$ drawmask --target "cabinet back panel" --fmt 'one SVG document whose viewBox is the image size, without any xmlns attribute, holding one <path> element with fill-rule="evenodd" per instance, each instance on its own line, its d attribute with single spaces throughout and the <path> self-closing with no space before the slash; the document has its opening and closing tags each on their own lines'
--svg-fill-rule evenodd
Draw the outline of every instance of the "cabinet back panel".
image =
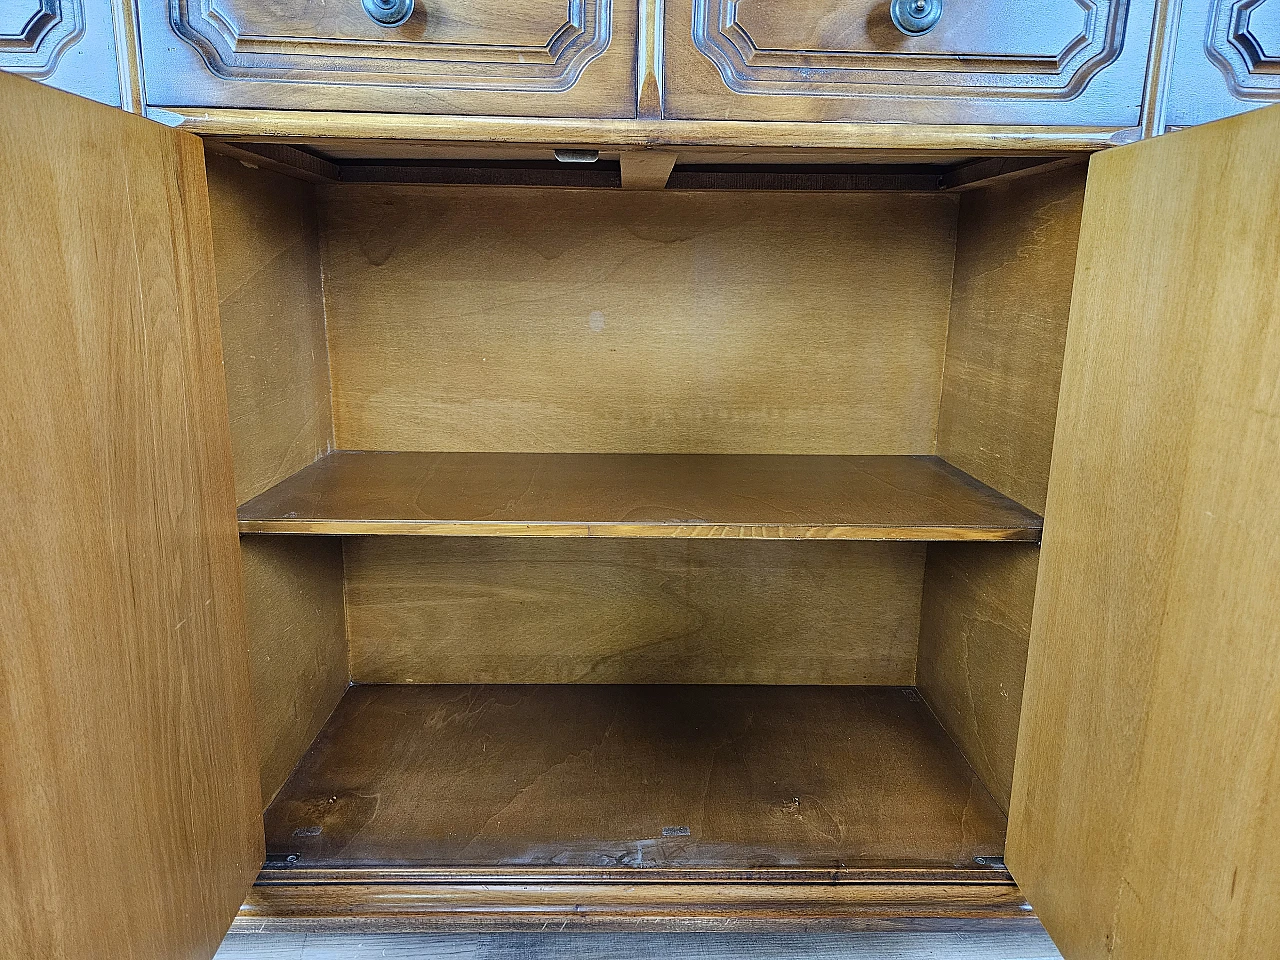
<svg viewBox="0 0 1280 960">
<path fill-rule="evenodd" d="M 482 187 L 351 185 L 322 188 L 325 286 L 333 380 L 336 444 L 347 449 L 543 452 L 716 452 L 843 454 L 919 454 L 933 451 L 953 259 L 956 201 L 953 197 L 897 194 L 657 192 Z"/>
<path fill-rule="evenodd" d="M 353 681 L 371 683 L 566 683 L 912 684 L 914 677 L 924 546 L 902 543 L 598 540 L 586 541 L 368 537 L 345 540 L 347 604 Z"/>
<path fill-rule="evenodd" d="M 939 418 L 938 455 L 1039 513 L 1044 508 L 1083 200 L 1086 167 L 1082 164 L 968 192 L 960 207 L 953 293 Z M 1009 804 L 1037 572 L 1038 547 L 930 544 L 926 566 L 919 652 L 919 686 L 931 707 L 1003 808 Z"/>
</svg>

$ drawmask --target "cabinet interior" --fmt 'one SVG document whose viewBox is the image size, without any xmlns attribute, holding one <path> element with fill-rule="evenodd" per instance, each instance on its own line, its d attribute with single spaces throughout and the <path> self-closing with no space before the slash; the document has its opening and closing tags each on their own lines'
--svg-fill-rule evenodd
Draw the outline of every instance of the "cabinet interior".
<svg viewBox="0 0 1280 960">
<path fill-rule="evenodd" d="M 312 183 L 210 152 L 208 168 L 270 868 L 664 869 L 726 872 L 903 866 L 990 871 L 1002 853 L 1085 174 L 1085 164 L 1053 164 L 957 190 L 936 189 L 942 171 L 903 163 L 771 172 L 679 165 L 666 191 L 558 181 L 442 159 L 410 184 L 398 165 L 348 144 L 354 182 Z"/>
</svg>

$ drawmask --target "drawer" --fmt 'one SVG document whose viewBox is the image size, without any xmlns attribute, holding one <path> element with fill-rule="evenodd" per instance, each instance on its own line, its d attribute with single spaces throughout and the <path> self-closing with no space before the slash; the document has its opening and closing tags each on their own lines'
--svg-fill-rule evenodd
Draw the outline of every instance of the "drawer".
<svg viewBox="0 0 1280 960">
<path fill-rule="evenodd" d="M 395 26 L 378 22 L 359 0 L 171 0 L 170 5 L 143 4 L 140 19 L 148 101 L 152 106 L 197 106 L 460 114 L 613 117 L 634 114 L 632 66 L 637 14 L 632 0 L 413 0 L 407 20 Z"/>
<path fill-rule="evenodd" d="M 672 117 L 777 120 L 848 120 L 1126 127 L 1138 124 L 1148 47 L 1155 8 L 1154 0 L 1022 0 L 976 0 L 969 4 L 941 0 L 941 16 L 928 32 L 910 36 L 894 25 L 888 0 L 668 0 L 665 21 L 665 115 Z"/>
<path fill-rule="evenodd" d="M 70 92 L 116 106 L 121 105 L 121 75 L 118 69 L 115 34 L 110 0 L 8 0 L 0 5 L 0 70 L 26 76 Z"/>
<path fill-rule="evenodd" d="M 1280 0 L 1188 0 L 1182 5 L 1164 120 L 1171 127 L 1194 125 L 1280 101 Z"/>
</svg>

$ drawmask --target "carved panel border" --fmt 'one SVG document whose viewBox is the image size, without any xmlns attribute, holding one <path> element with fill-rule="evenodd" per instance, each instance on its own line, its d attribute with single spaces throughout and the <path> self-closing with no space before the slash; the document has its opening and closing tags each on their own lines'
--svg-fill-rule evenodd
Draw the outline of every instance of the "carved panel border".
<svg viewBox="0 0 1280 960">
<path fill-rule="evenodd" d="M 1241 99 L 1273 101 L 1280 100 L 1280 53 L 1268 50 L 1251 26 L 1251 18 L 1266 2 L 1276 3 L 1280 0 L 1216 0 L 1205 43 L 1207 56 L 1222 72 L 1233 95 Z"/>
<path fill-rule="evenodd" d="M 33 6 L 31 15 L 17 33 L 0 34 L 0 68 L 37 79 L 47 79 L 55 72 L 63 54 L 83 36 L 85 24 L 84 12 L 80 0 L 38 0 Z"/>
<path fill-rule="evenodd" d="M 692 35 L 695 47 L 714 63 L 728 87 L 738 93 L 837 97 L 854 95 L 959 97 L 972 96 L 978 87 L 994 95 L 1064 101 L 1077 96 L 1098 71 L 1115 60 L 1122 50 L 1129 0 L 1073 0 L 1081 8 L 1081 29 L 1057 54 L 1046 56 L 1001 56 L 959 51 L 949 54 L 903 50 L 777 50 L 760 48 L 737 19 L 738 0 L 693 0 Z"/>
<path fill-rule="evenodd" d="M 541 46 L 495 44 L 455 44 L 393 39 L 345 40 L 291 36 L 241 36 L 225 7 L 227 0 L 170 0 L 170 18 L 173 29 L 199 51 L 211 71 L 224 79 L 315 81 L 362 85 L 418 83 L 440 89 L 561 93 L 575 84 L 585 67 L 608 48 L 612 35 L 612 0 L 566 0 L 566 18 Z"/>
</svg>

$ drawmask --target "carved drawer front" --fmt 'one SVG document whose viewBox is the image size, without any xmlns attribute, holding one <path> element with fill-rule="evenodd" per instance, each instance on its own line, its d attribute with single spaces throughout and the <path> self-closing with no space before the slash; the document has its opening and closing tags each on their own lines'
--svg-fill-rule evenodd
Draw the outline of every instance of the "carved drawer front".
<svg viewBox="0 0 1280 960">
<path fill-rule="evenodd" d="M 665 0 L 665 107 L 667 116 L 748 119 L 861 120 L 1128 127 L 1138 123 L 1155 0 L 920 0 L 920 8 L 941 13 L 926 32 L 911 34 L 894 24 L 891 0 Z"/>
<path fill-rule="evenodd" d="M 550 115 L 622 116 L 635 110 L 630 77 L 637 16 L 634 0 L 171 0 L 141 5 L 141 23 L 148 101 L 154 105 Z"/>
<path fill-rule="evenodd" d="M 1280 0 L 1183 0 L 1164 119 L 1171 126 L 1187 126 L 1216 119 L 1280 101 Z"/>
<path fill-rule="evenodd" d="M 121 104 L 120 78 L 117 62 L 111 0 L 0 0 L 0 70 L 27 76 L 73 93 L 117 106 Z"/>
</svg>

